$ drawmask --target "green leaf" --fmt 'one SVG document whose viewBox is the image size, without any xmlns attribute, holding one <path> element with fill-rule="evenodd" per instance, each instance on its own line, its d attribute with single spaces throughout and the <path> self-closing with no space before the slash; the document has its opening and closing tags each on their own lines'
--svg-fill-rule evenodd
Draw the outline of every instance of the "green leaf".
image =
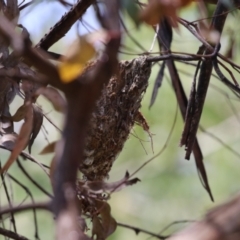
<svg viewBox="0 0 240 240">
<path fill-rule="evenodd" d="M 135 1 L 133 0 L 121 0 L 121 3 L 122 9 L 126 10 L 126 11 L 130 17 L 136 25 L 138 27 L 140 22 L 139 19 L 139 9 Z"/>
</svg>

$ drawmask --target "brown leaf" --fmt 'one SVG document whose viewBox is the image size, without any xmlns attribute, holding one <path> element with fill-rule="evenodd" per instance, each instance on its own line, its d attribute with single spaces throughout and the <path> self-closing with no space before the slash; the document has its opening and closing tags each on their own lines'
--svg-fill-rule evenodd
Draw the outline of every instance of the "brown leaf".
<svg viewBox="0 0 240 240">
<path fill-rule="evenodd" d="M 34 104 L 33 105 L 33 126 L 31 135 L 28 146 L 29 153 L 31 153 L 31 148 L 34 142 L 34 141 L 38 134 L 41 128 L 43 122 L 43 118 L 42 109 Z"/>
<path fill-rule="evenodd" d="M 105 239 L 113 233 L 116 229 L 117 225 L 116 220 L 112 217 L 111 213 L 111 209 L 110 205 L 106 202 L 101 201 L 97 200 L 95 200 L 96 207 L 97 207 L 101 217 L 101 220 L 102 226 L 104 230 L 104 235 Z"/>
<path fill-rule="evenodd" d="M 27 107 L 24 103 L 22 106 L 20 106 L 16 112 L 12 117 L 12 121 L 17 122 L 18 122 L 24 119 L 25 115 L 26 115 Z"/>
<path fill-rule="evenodd" d="M 104 234 L 105 236 L 104 232 L 104 229 L 102 224 L 99 218 L 97 217 L 99 216 L 93 216 L 92 221 L 92 226 L 93 224 L 92 231 L 92 238 L 93 240 L 95 235 L 96 237 L 96 239 L 99 240 L 103 240 L 105 239 Z"/>
<path fill-rule="evenodd" d="M 42 149 L 42 151 L 38 154 L 42 155 L 50 153 L 53 153 L 55 151 L 56 141 L 55 141 L 51 143 L 50 143 Z"/>
<path fill-rule="evenodd" d="M 149 3 L 146 8 L 142 11 L 140 15 L 140 19 L 150 25 L 155 25 L 159 23 L 162 18 L 166 17 L 169 21 L 173 27 L 177 27 L 177 11 L 181 8 L 189 4 L 193 0 L 149 0 Z"/>
<path fill-rule="evenodd" d="M 61 112 L 65 112 L 66 106 L 66 102 L 62 95 L 54 88 L 52 87 L 48 87 L 44 88 L 41 88 L 37 90 L 36 95 L 40 95 L 41 94 L 49 100 L 52 104 L 55 110 Z"/>
<path fill-rule="evenodd" d="M 33 109 L 31 104 L 27 103 L 26 102 L 27 108 L 25 119 L 25 121 L 22 126 L 18 137 L 14 148 L 10 156 L 5 164 L 1 170 L 1 174 L 9 169 L 9 168 L 16 159 L 23 149 L 27 146 L 32 129 L 33 117 Z"/>
</svg>

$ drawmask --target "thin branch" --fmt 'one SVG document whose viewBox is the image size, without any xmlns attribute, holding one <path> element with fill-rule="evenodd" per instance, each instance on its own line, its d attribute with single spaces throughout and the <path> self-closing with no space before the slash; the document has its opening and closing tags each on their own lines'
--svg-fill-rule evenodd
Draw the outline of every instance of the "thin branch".
<svg viewBox="0 0 240 240">
<path fill-rule="evenodd" d="M 32 178 L 25 169 L 20 162 L 18 158 L 17 160 L 17 164 L 23 173 L 35 186 L 45 194 L 51 198 L 53 198 L 53 195 L 51 194 L 47 191 Z"/>
<path fill-rule="evenodd" d="M 27 159 L 35 163 L 40 166 L 41 169 L 45 172 L 48 177 L 49 177 L 49 173 L 47 172 L 45 168 L 49 169 L 49 166 L 46 165 L 41 163 L 31 155 L 24 151 L 23 150 L 20 154 L 20 156 L 21 156 L 25 159 Z M 0 148 L 7 150 L 11 152 L 12 150 L 9 149 L 3 146 L 0 146 Z"/>
<path fill-rule="evenodd" d="M 12 207 L 12 202 L 9 195 L 7 186 L 5 180 L 4 176 L 3 175 L 2 173 L 1 176 L 1 177 L 5 193 L 6 193 L 7 200 L 10 207 Z M 14 231 L 15 233 L 17 232 L 15 218 L 14 219 L 14 215 L 13 213 L 9 214 L 11 215 L 11 217 L 10 221 L 12 222 Z M 0 169 L 2 168 L 1 166 L 1 162 L 0 165 Z"/>
<path fill-rule="evenodd" d="M 50 30 L 40 41 L 36 46 L 36 48 L 41 48 L 45 50 L 47 50 L 55 43 L 65 36 L 65 34 L 69 31 L 72 26 L 78 19 L 82 17 L 85 12 L 95 1 L 96 0 L 81 0 L 75 5 L 61 18 L 59 22 L 54 25 Z"/>
<path fill-rule="evenodd" d="M 177 105 L 176 108 L 176 109 L 174 118 L 173 123 L 171 127 L 170 131 L 166 140 L 163 146 L 159 152 L 151 158 L 149 159 L 145 162 L 130 175 L 129 178 L 131 178 L 138 172 L 148 164 L 151 162 L 163 153 L 167 147 L 171 138 L 172 134 L 176 124 L 177 119 L 178 107 Z"/>
<path fill-rule="evenodd" d="M 9 238 L 16 240 L 29 240 L 29 239 L 16 233 L 9 230 L 7 230 L 3 228 L 0 227 L 0 235 L 2 235 Z"/>
<path fill-rule="evenodd" d="M 214 51 L 214 47 L 209 44 L 199 33 L 198 28 L 197 30 L 197 25 L 193 24 L 192 24 L 184 19 L 180 19 L 178 20 L 181 25 L 182 25 L 192 33 L 206 48 L 206 49 L 210 51 Z M 217 56 L 221 58 L 223 60 L 231 65 L 235 70 L 240 69 L 240 65 L 238 65 L 229 59 L 222 55 L 223 54 L 218 53 Z"/>
<path fill-rule="evenodd" d="M 52 207 L 50 203 L 51 202 L 38 202 L 40 203 L 31 204 L 33 203 L 29 204 L 13 206 L 10 209 L 9 207 L 5 208 L 1 208 L 0 211 L 0 216 L 4 215 L 5 214 L 14 213 L 18 213 L 23 211 L 35 209 L 39 209 L 43 210 L 52 211 Z"/>
<path fill-rule="evenodd" d="M 176 221 L 172 222 L 163 228 L 160 233 L 161 234 L 168 229 L 174 225 L 179 224 L 188 223 L 192 222 L 196 222 L 196 220 L 178 220 L 180 221 Z"/>
<path fill-rule="evenodd" d="M 61 218 L 63 217 L 62 212 L 67 211 L 72 217 L 72 221 L 75 221 L 78 215 L 76 203 L 74 199 L 69 200 L 69 196 L 66 195 L 66 191 L 74 191 L 79 164 L 81 164 L 83 160 L 83 153 L 85 146 L 85 140 L 87 133 L 87 129 L 92 112 L 105 84 L 109 82 L 111 76 L 115 74 L 118 64 L 118 51 L 121 39 L 119 19 L 119 1 L 115 0 L 106 0 L 103 2 L 105 11 L 101 19 L 105 26 L 109 36 L 109 41 L 106 45 L 105 51 L 99 62 L 95 67 L 94 71 L 81 76 L 77 80 L 65 85 L 64 90 L 68 104 L 68 109 L 62 139 L 57 145 L 57 150 L 61 150 L 61 154 L 57 154 L 55 171 L 53 175 L 54 199 L 54 212 L 57 218 L 57 227 L 64 227 Z M 65 232 L 63 229 L 64 235 L 59 236 L 59 239 L 65 239 L 69 232 L 69 227 Z M 74 214 L 70 213 L 69 202 L 71 200 L 71 209 L 74 209 Z M 79 232 L 73 225 L 72 227 L 74 230 Z M 84 233 L 79 233 L 85 236 Z"/>
<path fill-rule="evenodd" d="M 117 223 L 118 226 L 129 229 L 133 230 L 137 236 L 140 232 L 141 232 L 156 238 L 159 239 L 163 240 L 168 238 L 170 236 L 165 236 L 151 232 L 140 228 L 136 227 L 126 224 L 121 223 Z"/>
<path fill-rule="evenodd" d="M 218 61 L 217 59 L 213 59 L 213 66 L 216 73 L 221 81 L 231 89 L 236 92 L 240 94 L 240 90 L 239 86 L 234 85 L 232 82 L 227 79 L 220 69 L 218 65 Z"/>
<path fill-rule="evenodd" d="M 199 124 L 199 129 L 204 133 L 215 140 L 216 141 L 220 143 L 221 145 L 227 149 L 233 154 L 239 158 L 240 158 L 240 153 L 239 153 L 235 150 L 232 148 L 218 137 L 214 134 L 208 131 L 200 125 Z"/>
<path fill-rule="evenodd" d="M 8 173 L 7 174 L 9 177 L 10 178 L 17 184 L 24 189 L 29 196 L 30 196 L 32 203 L 33 204 L 35 204 L 34 199 L 32 194 L 26 186 L 25 186 L 14 177 Z M 36 210 L 37 209 L 33 208 L 33 215 L 34 221 L 35 231 L 35 235 L 36 239 L 39 239 L 38 232 L 38 226 L 37 221 Z"/>
</svg>

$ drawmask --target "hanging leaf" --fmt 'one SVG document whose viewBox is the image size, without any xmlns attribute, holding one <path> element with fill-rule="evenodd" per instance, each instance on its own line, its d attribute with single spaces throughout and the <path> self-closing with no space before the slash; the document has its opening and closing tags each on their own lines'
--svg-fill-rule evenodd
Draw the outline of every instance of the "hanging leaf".
<svg viewBox="0 0 240 240">
<path fill-rule="evenodd" d="M 42 155 L 50 153 L 53 153 L 55 149 L 56 143 L 56 141 L 55 141 L 51 143 L 50 143 L 42 149 L 42 151 L 38 154 Z"/>
<path fill-rule="evenodd" d="M 158 93 L 159 88 L 161 87 L 164 75 L 165 63 L 165 62 L 164 60 L 159 70 L 157 77 L 155 81 L 154 86 L 152 93 L 151 99 L 149 107 L 149 109 L 151 108 L 155 101 Z"/>
<path fill-rule="evenodd" d="M 9 169 L 9 168 L 19 155 L 26 146 L 27 146 L 31 132 L 32 132 L 33 116 L 33 109 L 31 104 L 25 104 L 27 105 L 27 109 L 25 117 L 25 121 L 22 126 L 18 137 L 14 148 L 10 156 L 7 161 L 3 167 L 0 172 L 1 174 Z"/>
<path fill-rule="evenodd" d="M 41 88 L 36 91 L 36 95 L 40 95 L 40 94 L 47 98 L 52 104 L 55 110 L 59 112 L 65 112 L 66 106 L 66 102 L 62 95 L 56 89 L 52 87 L 48 87 L 44 88 Z"/>
<path fill-rule="evenodd" d="M 104 232 L 104 238 L 100 238 L 102 239 L 106 239 L 109 236 L 114 232 L 115 232 L 117 225 L 116 220 L 112 217 L 111 213 L 111 209 L 110 205 L 106 202 L 101 201 L 97 200 L 95 200 L 95 204 L 100 214 L 101 218 L 101 224 L 103 228 Z"/>
<path fill-rule="evenodd" d="M 93 216 L 92 221 L 92 238 L 93 240 L 96 235 L 96 240 L 103 240 L 105 239 L 104 234 L 105 236 L 104 231 L 104 229 L 102 224 L 99 218 L 97 217 L 99 216 Z"/>
<path fill-rule="evenodd" d="M 75 80 L 83 71 L 85 66 L 87 62 L 93 58 L 95 54 L 95 49 L 92 44 L 88 41 L 87 35 L 80 37 L 72 44 L 64 58 L 63 58 L 61 63 L 58 65 L 58 69 L 61 80 L 65 83 L 68 83 Z"/>
<path fill-rule="evenodd" d="M 14 122 L 18 122 L 24 119 L 25 115 L 26 115 L 27 107 L 24 103 L 23 105 L 18 108 L 18 109 L 12 117 L 12 119 Z"/>
<path fill-rule="evenodd" d="M 28 144 L 28 148 L 30 155 L 31 153 L 31 148 L 41 128 L 43 121 L 43 116 L 41 108 L 37 106 L 34 103 L 33 105 L 33 124 L 31 136 Z"/>
</svg>

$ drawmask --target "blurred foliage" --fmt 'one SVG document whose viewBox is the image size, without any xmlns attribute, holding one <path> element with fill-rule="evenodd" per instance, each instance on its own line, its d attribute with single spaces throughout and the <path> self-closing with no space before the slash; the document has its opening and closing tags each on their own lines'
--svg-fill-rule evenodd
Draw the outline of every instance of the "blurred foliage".
<svg viewBox="0 0 240 240">
<path fill-rule="evenodd" d="M 122 152 L 115 163 L 110 174 L 110 180 L 118 180 L 123 177 L 127 170 L 131 173 L 138 169 L 142 164 L 160 151 L 165 143 L 173 124 L 175 113 L 177 118 L 171 138 L 162 154 L 152 161 L 135 175 L 142 180 L 137 184 L 112 195 L 110 202 L 112 209 L 112 214 L 118 222 L 127 224 L 158 233 L 166 226 L 174 221 L 199 219 L 206 210 L 217 205 L 239 191 L 240 167 L 239 157 L 210 136 L 199 130 L 198 135 L 204 156 L 205 164 L 215 201 L 213 204 L 200 183 L 193 159 L 189 161 L 184 159 L 184 149 L 179 147 L 180 140 L 183 123 L 167 73 L 153 108 L 148 109 L 154 81 L 160 64 L 154 64 L 149 82 L 149 87 L 144 98 L 141 111 L 149 123 L 152 135 L 154 154 L 148 134 L 137 126 L 133 130 Z M 226 144 L 238 153 L 240 136 L 238 129 L 240 124 L 239 117 L 240 106 L 239 101 L 227 88 L 216 79 L 212 77 L 201 121 L 201 125 L 207 130 L 217 136 Z M 174 34 L 173 50 L 193 53 L 197 51 L 199 44 L 190 33 L 181 27 Z M 144 24 L 137 30 L 134 23 L 124 16 L 130 33 L 146 50 L 150 48 L 154 36 L 152 28 Z M 53 239 L 54 233 L 53 217 L 48 213 L 39 211 L 37 215 L 40 238 L 47 240 Z M 34 239 L 34 230 L 32 212 L 17 215 L 17 228 L 24 236 Z M 50 181 L 37 165 L 28 161 L 23 161 L 25 167 L 34 178 L 38 182 L 47 190 L 51 191 Z M 23 175 L 15 163 L 9 173 L 21 180 L 23 184 L 27 186 L 34 196 L 35 201 L 43 200 L 47 198 L 31 183 Z M 42 132 L 33 146 L 33 154 L 40 162 L 49 165 L 53 155 L 37 155 L 47 143 L 46 138 Z M 177 64 L 187 95 L 189 93 L 194 67 L 179 63 Z M 229 15 L 222 43 L 222 53 L 228 48 L 229 37 L 228 33 L 229 29 L 234 29 L 236 33 L 239 27 L 238 23 L 239 17 L 238 12 L 234 17 Z M 125 34 L 123 43 L 126 48 L 122 51 L 132 53 L 129 55 L 121 54 L 120 59 L 130 59 L 144 52 Z M 137 237 L 134 231 L 119 227 L 109 239 L 149 239 L 147 235 L 140 233 Z M 38 101 L 49 118 L 58 126 L 62 126 L 62 118 L 61 114 L 54 112 L 51 105 L 40 97 Z M 7 180 L 7 184 L 12 185 L 15 203 L 31 201 L 23 189 Z M 48 141 L 52 142 L 58 138 L 59 133 L 45 118 L 44 125 Z M 197 19 L 197 9 L 192 5 L 181 13 L 186 19 Z M 176 224 L 162 234 L 169 234 L 184 226 L 184 224 Z M 67 41 L 62 41 L 61 45 L 52 47 L 57 53 L 67 46 Z M 2 206 L 6 204 L 6 197 L 1 186 L 0 200 Z M 1 149 L 1 161 L 4 162 L 9 153 Z M 13 112 L 18 108 L 19 104 L 16 100 L 10 112 Z M 234 54 L 234 60 L 239 61 L 238 54 Z M 234 51 L 238 52 L 239 38 Z M 153 51 L 158 51 L 157 43 Z M 237 112 L 231 109 L 233 105 Z"/>
</svg>

